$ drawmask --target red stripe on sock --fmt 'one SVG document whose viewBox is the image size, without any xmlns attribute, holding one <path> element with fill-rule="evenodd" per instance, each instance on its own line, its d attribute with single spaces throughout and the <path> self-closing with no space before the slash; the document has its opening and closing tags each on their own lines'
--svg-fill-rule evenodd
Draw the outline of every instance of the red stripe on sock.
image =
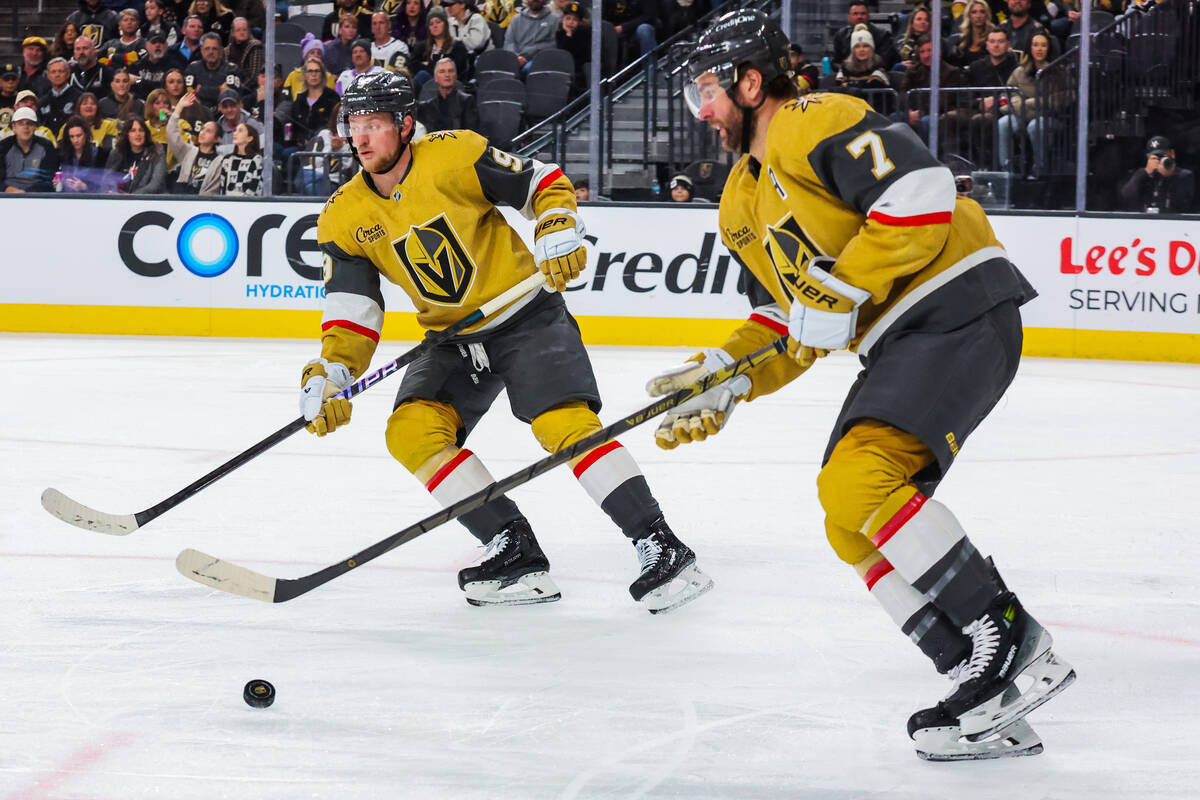
<svg viewBox="0 0 1200 800">
<path fill-rule="evenodd" d="M 430 493 L 461 463 L 474 454 L 470 451 L 464 448 L 453 458 L 439 469 L 427 483 L 426 488 Z"/>
<path fill-rule="evenodd" d="M 788 333 L 788 327 L 776 320 L 760 314 L 751 314 L 749 318 L 750 321 L 758 323 L 767 327 L 777 334 L 782 336 Z"/>
<path fill-rule="evenodd" d="M 542 191 L 558 179 L 564 177 L 564 174 L 560 168 L 556 169 L 540 181 L 535 190 L 535 194 Z"/>
<path fill-rule="evenodd" d="M 380 337 L 380 333 L 372 329 L 347 320 L 331 320 L 322 324 L 322 330 L 324 331 L 334 326 L 341 327 L 369 338 L 378 343 Z"/>
<path fill-rule="evenodd" d="M 871 539 L 877 548 L 883 546 L 923 505 L 927 498 L 918 492 L 887 521 Z"/>
<path fill-rule="evenodd" d="M 885 225 L 906 227 L 913 226 L 920 226 L 934 224 L 949 224 L 952 220 L 952 211 L 938 212 L 902 217 L 892 216 L 878 212 L 872 212 L 868 218 Z"/>
<path fill-rule="evenodd" d="M 582 474 L 593 464 L 605 455 L 614 450 L 621 447 L 620 443 L 616 441 L 612 441 L 593 450 L 578 463 L 573 469 L 574 474 L 577 479 L 581 478 Z"/>
<path fill-rule="evenodd" d="M 879 580 L 894 569 L 893 565 L 885 559 L 883 559 L 869 569 L 863 579 L 866 585 L 869 592 Z"/>
</svg>

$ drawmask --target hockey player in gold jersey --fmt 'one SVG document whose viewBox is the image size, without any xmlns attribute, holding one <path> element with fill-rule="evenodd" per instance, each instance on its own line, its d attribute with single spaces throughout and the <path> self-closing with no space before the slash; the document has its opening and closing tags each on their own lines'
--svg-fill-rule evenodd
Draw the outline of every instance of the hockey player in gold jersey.
<svg viewBox="0 0 1200 800">
<path fill-rule="evenodd" d="M 404 289 L 416 309 L 418 322 L 429 331 L 443 330 L 541 269 L 546 283 L 414 361 L 404 376 L 385 433 L 388 450 L 445 506 L 487 487 L 494 480 L 479 458 L 464 447 L 465 439 L 504 388 L 514 415 L 529 424 L 540 445 L 553 453 L 600 429 L 598 389 L 575 322 L 558 292 L 585 267 L 586 253 L 573 187 L 558 167 L 502 152 L 471 131 L 441 131 L 411 142 L 416 101 L 407 77 L 384 72 L 358 77 L 344 94 L 338 132 L 350 141 L 363 170 L 330 196 L 318 219 L 317 236 L 326 264 L 326 307 L 322 322 L 321 357 L 307 364 L 302 375 L 301 410 L 320 437 L 350 421 L 350 401 L 336 396 L 367 369 L 379 339 L 384 309 L 380 277 Z M 696 566 L 694 553 L 673 534 L 634 459 L 616 442 L 606 443 L 570 462 L 580 484 L 635 545 L 641 569 L 629 592 L 654 614 L 679 606 L 713 585 Z M 460 571 L 459 584 L 473 605 L 538 603 L 559 599 L 560 591 L 548 574 L 549 564 L 523 514 L 504 495 L 459 519 L 487 547 L 481 564 Z M 503 201 L 534 222 L 535 249 L 532 254 L 495 205 Z"/>
<path fill-rule="evenodd" d="M 834 424 L 817 482 L 827 536 L 837 555 L 856 569 L 872 595 L 954 685 L 946 700 L 913 715 L 908 726 L 921 757 L 943 760 L 1036 754 L 1043 746 L 1023 716 L 1069 684 L 1075 672 L 1051 650 L 1051 638 L 1004 585 L 991 562 L 976 550 L 951 512 L 930 496 L 967 439 L 1008 387 L 1018 367 L 1022 338 L 1019 307 L 1036 293 L 1009 260 L 978 203 L 956 195 L 952 175 L 905 126 L 892 123 L 851 95 L 816 93 L 797 97 L 782 31 L 761 12 L 741 10 L 724 14 L 710 25 L 689 58 L 688 101 L 697 117 L 718 130 L 724 148 L 743 154 L 730 173 L 719 205 L 721 239 L 751 276 L 753 312 L 725 343 L 655 377 L 647 386 L 652 396 L 668 393 L 786 333 L 793 359 L 778 358 L 679 407 L 660 425 L 655 438 L 665 450 L 715 434 L 725 425 L 736 403 L 774 392 L 832 350 L 853 349 L 864 366 Z"/>
</svg>

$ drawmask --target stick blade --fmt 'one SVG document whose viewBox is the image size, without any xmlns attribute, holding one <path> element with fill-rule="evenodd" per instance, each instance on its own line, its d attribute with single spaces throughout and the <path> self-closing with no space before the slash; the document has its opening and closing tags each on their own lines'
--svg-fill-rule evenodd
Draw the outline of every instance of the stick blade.
<svg viewBox="0 0 1200 800">
<path fill-rule="evenodd" d="M 229 593 L 269 603 L 275 602 L 276 580 L 248 569 L 192 549 L 184 549 L 176 559 L 177 570 L 186 577 L 198 583 Z"/>
<path fill-rule="evenodd" d="M 134 515 L 115 515 L 95 510 L 75 501 L 56 489 L 48 488 L 41 494 L 41 502 L 46 511 L 65 522 L 80 528 L 115 535 L 128 535 L 140 527 Z"/>
</svg>

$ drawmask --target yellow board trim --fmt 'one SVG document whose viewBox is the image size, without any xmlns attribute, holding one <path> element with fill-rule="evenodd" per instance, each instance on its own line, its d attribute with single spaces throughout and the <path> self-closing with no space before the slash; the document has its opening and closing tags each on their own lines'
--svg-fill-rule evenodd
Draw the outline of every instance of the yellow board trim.
<svg viewBox="0 0 1200 800">
<path fill-rule="evenodd" d="M 0 331 L 30 333 L 59 333 L 105 335 L 149 335 L 319 339 L 321 311 L 14 304 L 0 304 Z M 1057 328 L 1026 328 L 1023 353 L 1028 356 L 1200 363 L 1200 334 L 1081 330 Z M 577 318 L 586 343 L 596 345 L 683 346 L 716 346 L 723 342 L 740 321 L 726 319 L 656 318 L 584 316 Z M 424 335 L 412 312 L 390 312 L 385 315 L 386 340 L 416 341 Z"/>
</svg>

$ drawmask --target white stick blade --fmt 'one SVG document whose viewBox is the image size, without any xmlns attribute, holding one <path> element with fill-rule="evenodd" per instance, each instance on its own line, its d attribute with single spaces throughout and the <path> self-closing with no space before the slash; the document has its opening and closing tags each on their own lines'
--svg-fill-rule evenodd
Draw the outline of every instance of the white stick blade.
<svg viewBox="0 0 1200 800">
<path fill-rule="evenodd" d="M 54 488 L 46 488 L 41 497 L 41 503 L 48 512 L 67 523 L 83 529 L 114 535 L 126 535 L 138 529 L 139 525 L 133 515 L 115 515 L 101 512 L 78 503 Z"/>
<path fill-rule="evenodd" d="M 269 603 L 274 602 L 276 580 L 267 576 L 192 549 L 186 549 L 179 554 L 176 563 L 178 571 L 186 577 L 198 583 L 229 593 Z"/>
</svg>

